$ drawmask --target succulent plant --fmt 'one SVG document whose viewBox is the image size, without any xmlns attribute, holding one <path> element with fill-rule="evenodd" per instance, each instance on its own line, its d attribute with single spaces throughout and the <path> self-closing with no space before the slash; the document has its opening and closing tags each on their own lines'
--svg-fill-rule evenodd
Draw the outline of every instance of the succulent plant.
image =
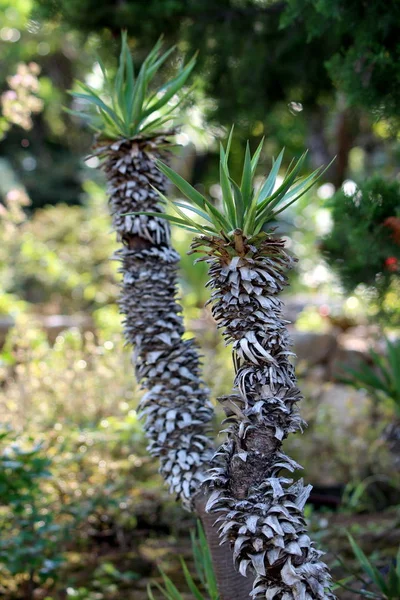
<svg viewBox="0 0 400 600">
<path fill-rule="evenodd" d="M 123 316 L 126 341 L 134 347 L 133 360 L 138 380 L 146 391 L 139 408 L 145 423 L 150 452 L 161 460 L 161 471 L 171 491 L 181 499 L 185 507 L 191 507 L 212 453 L 212 444 L 207 434 L 213 411 L 208 399 L 208 392 L 200 378 L 198 353 L 194 341 L 183 337 L 184 328 L 180 305 L 177 300 L 177 265 L 180 257 L 171 246 L 169 225 L 162 217 L 163 207 L 153 186 L 165 192 L 166 178 L 156 167 L 156 161 L 168 147 L 172 130 L 166 131 L 164 126 L 171 121 L 183 96 L 176 98 L 191 73 L 195 61 L 194 57 L 159 89 L 151 89 L 151 84 L 158 70 L 173 52 L 173 47 L 162 54 L 160 39 L 144 61 L 136 78 L 126 36 L 123 32 L 119 66 L 115 76 L 111 78 L 101 63 L 104 79 L 104 91 L 98 92 L 81 83 L 84 93 L 73 91 L 73 97 L 87 102 L 86 117 L 98 136 L 92 153 L 101 158 L 101 167 L 107 178 L 110 210 L 120 246 L 115 257 L 121 262 L 122 291 L 119 303 Z M 125 213 L 151 212 L 151 216 Z"/>
<path fill-rule="evenodd" d="M 212 468 L 204 485 L 212 491 L 206 509 L 217 514 L 221 541 L 232 544 L 235 565 L 242 575 L 256 574 L 251 597 L 281 600 L 333 599 L 328 569 L 321 559 L 322 552 L 316 549 L 307 533 L 303 509 L 311 489 L 300 480 L 295 482 L 285 474 L 295 471 L 301 467 L 282 451 L 282 442 L 289 434 L 301 430 L 303 422 L 296 406 L 302 397 L 297 385 L 293 364 L 290 339 L 282 312 L 283 304 L 278 295 L 287 283 L 286 274 L 296 260 L 285 252 L 284 241 L 275 237 L 271 223 L 277 215 L 315 184 L 322 169 L 302 178 L 297 178 L 305 159 L 305 154 L 290 167 L 281 184 L 277 186 L 276 181 L 283 154 L 274 162 L 270 173 L 259 189 L 254 188 L 254 176 L 262 149 L 262 142 L 252 157 L 247 145 L 241 181 L 236 183 L 229 174 L 228 162 L 231 133 L 226 151 L 221 146 L 220 161 L 220 181 L 222 192 L 222 210 L 218 210 L 212 203 L 165 164 L 157 162 L 160 171 L 170 179 L 186 197 L 187 202 L 168 200 L 161 191 L 160 199 L 173 208 L 178 216 L 164 215 L 165 219 L 198 233 L 192 243 L 191 252 L 201 252 L 209 267 L 212 313 L 228 344 L 232 346 L 236 374 L 233 394 L 219 399 L 227 416 L 227 437 L 215 455 Z"/>
</svg>

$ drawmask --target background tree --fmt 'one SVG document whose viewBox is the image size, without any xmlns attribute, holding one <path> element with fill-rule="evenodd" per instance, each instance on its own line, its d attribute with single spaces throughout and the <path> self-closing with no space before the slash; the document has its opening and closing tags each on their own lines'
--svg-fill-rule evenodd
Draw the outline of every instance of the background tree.
<svg viewBox="0 0 400 600">
<path fill-rule="evenodd" d="M 7 91 L 6 77 L 14 74 L 20 61 L 33 59 L 41 66 L 40 95 L 44 103 L 43 113 L 34 118 L 34 131 L 26 133 L 14 128 L 0 146 L 0 155 L 11 157 L 12 165 L 31 195 L 33 207 L 62 200 L 71 203 L 81 202 L 81 181 L 88 171 L 71 150 L 78 147 L 82 155 L 89 142 L 59 109 L 75 76 L 95 78 L 97 73 L 93 55 L 95 49 L 112 70 L 110 57 L 116 52 L 120 27 L 126 27 L 138 50 L 138 65 L 161 33 L 166 33 L 168 42 L 177 43 L 182 51 L 200 50 L 197 75 L 200 84 L 197 102 L 203 116 L 212 127 L 237 122 L 238 147 L 248 136 L 256 145 L 263 133 L 267 135 L 270 153 L 285 145 L 289 159 L 304 146 L 309 147 L 311 164 L 315 167 L 328 162 L 333 154 L 339 157 L 331 169 L 330 178 L 337 187 L 355 169 L 350 160 L 351 148 L 361 148 L 365 156 L 364 174 L 385 152 L 388 173 L 393 172 L 395 165 L 392 155 L 397 143 L 385 125 L 389 116 L 392 130 L 396 124 L 393 115 L 396 111 L 396 66 L 395 25 L 398 20 L 396 3 L 363 7 L 362 2 L 347 8 L 338 1 L 329 13 L 330 3 L 318 3 L 318 9 L 306 2 L 265 2 L 224 0 L 218 3 L 151 0 L 145 4 L 133 1 L 118 3 L 102 0 L 95 7 L 91 0 L 81 2 L 20 0 L 11 10 L 4 10 L 4 38 L 0 39 L 2 50 L 2 73 L 1 90 Z M 215 180 L 214 148 L 208 147 L 197 156 L 195 177 L 205 183 Z M 361 53 L 367 56 L 364 76 L 351 61 L 351 56 Z M 366 79 L 369 64 L 375 65 L 371 77 Z M 233 172 L 238 168 L 233 154 Z M 381 117 L 380 126 L 376 124 L 377 116 Z M 329 25 L 329 36 L 323 34 Z"/>
<path fill-rule="evenodd" d="M 398 294 L 400 266 L 400 187 L 397 181 L 390 182 L 376 176 L 354 187 L 352 192 L 339 190 L 330 200 L 333 222 L 332 231 L 321 240 L 321 250 L 327 261 L 338 274 L 343 287 L 348 293 L 352 293 L 359 286 L 366 286 L 379 311 L 395 324 L 399 317 L 395 302 L 387 303 L 391 294 L 393 300 Z"/>
<path fill-rule="evenodd" d="M 399 8 L 396 2 L 366 4 L 361 0 L 350 5 L 343 1 L 315 3 L 309 0 L 275 0 L 263 2 L 252 0 L 223 0 L 216 4 L 210 0 L 200 3 L 193 0 L 164 2 L 153 0 L 146 4 L 144 16 L 141 2 L 121 2 L 117 6 L 106 0 L 94 11 L 92 0 L 87 0 L 77 9 L 77 4 L 61 0 L 50 3 L 38 0 L 38 14 L 85 31 L 117 31 L 121 27 L 127 27 L 129 32 L 144 47 L 165 30 L 170 40 L 181 41 L 185 48 L 200 50 L 198 66 L 206 96 L 215 99 L 206 111 L 208 122 L 228 124 L 235 120 L 243 137 L 259 136 L 264 132 L 291 151 L 297 151 L 306 144 L 310 149 L 312 163 L 316 166 L 336 154 L 338 159 L 331 169 L 335 185 L 341 185 L 348 171 L 350 150 L 365 128 L 365 116 L 370 121 L 368 129 L 377 118 L 390 119 L 393 127 L 398 109 L 398 54 L 396 28 Z M 277 119 L 277 110 L 285 110 L 285 120 Z M 301 135 L 293 136 L 295 130 Z"/>
</svg>

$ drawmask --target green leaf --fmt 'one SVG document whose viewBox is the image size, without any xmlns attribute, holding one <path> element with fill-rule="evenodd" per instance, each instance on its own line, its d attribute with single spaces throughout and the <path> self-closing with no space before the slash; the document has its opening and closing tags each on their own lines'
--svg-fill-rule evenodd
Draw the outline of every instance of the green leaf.
<svg viewBox="0 0 400 600">
<path fill-rule="evenodd" d="M 122 32 L 122 39 L 120 55 L 119 64 L 115 78 L 114 89 L 114 93 L 112 98 L 113 106 L 115 113 L 120 112 L 124 121 L 126 122 L 126 105 L 124 91 L 125 60 L 126 55 L 125 52 L 126 37 L 126 32 Z"/>
<path fill-rule="evenodd" d="M 113 110 L 102 101 L 99 97 L 92 94 L 87 94 L 75 92 L 69 92 L 74 97 L 88 101 L 90 103 L 95 105 L 105 112 L 113 121 L 121 126 L 123 124 L 120 119 Z"/>
<path fill-rule="evenodd" d="M 205 198 L 192 186 L 183 178 L 178 174 L 174 171 L 167 165 L 161 161 L 157 160 L 156 164 L 158 168 L 179 190 L 190 200 L 199 207 L 204 209 L 206 204 Z"/>
<path fill-rule="evenodd" d="M 125 57 L 124 59 L 125 63 L 126 76 L 125 77 L 125 83 L 124 102 L 126 109 L 126 115 L 128 120 L 132 113 L 132 109 L 134 100 L 134 94 L 135 80 L 134 67 L 131 53 L 129 50 L 127 39 L 127 35 L 125 35 L 122 46 Z M 125 123 L 129 126 L 129 122 Z"/>
<path fill-rule="evenodd" d="M 388 357 L 393 379 L 393 389 L 394 395 L 398 398 L 392 398 L 395 400 L 400 401 L 400 342 L 394 343 L 390 342 L 388 338 L 386 341 Z"/>
<path fill-rule="evenodd" d="M 169 203 L 171 206 L 177 213 L 181 218 L 183 220 L 190 226 L 204 234 L 211 230 L 207 226 L 203 226 L 193 220 L 178 207 L 175 202 L 170 201 Z"/>
<path fill-rule="evenodd" d="M 232 229 L 236 228 L 236 221 L 235 206 L 232 194 L 232 190 L 230 185 L 229 174 L 225 160 L 222 146 L 221 144 L 220 153 L 220 181 L 223 201 Z"/>
<path fill-rule="evenodd" d="M 268 197 L 270 196 L 274 188 L 276 180 L 280 167 L 284 152 L 283 148 L 275 162 L 274 160 L 273 166 L 268 176 L 257 195 L 257 201 L 260 203 Z"/>
<path fill-rule="evenodd" d="M 168 104 L 172 97 L 178 93 L 187 80 L 195 65 L 195 56 L 172 78 L 156 90 L 149 94 L 148 89 L 157 72 L 167 60 L 175 49 L 173 46 L 161 55 L 162 38 L 159 39 L 145 59 L 142 64 L 137 78 L 135 79 L 134 66 L 126 32 L 122 32 L 121 47 L 117 70 L 114 76 L 110 78 L 100 58 L 98 61 L 104 77 L 103 91 L 107 93 L 107 100 L 103 96 L 103 92 L 98 92 L 82 82 L 77 83 L 88 95 L 80 95 L 76 92 L 71 93 L 76 97 L 84 99 L 96 107 L 100 109 L 99 123 L 94 123 L 94 115 L 89 114 L 88 119 L 91 126 L 104 137 L 121 138 L 131 138 L 142 132 L 149 133 L 156 130 L 166 124 L 173 116 L 182 100 L 173 103 L 171 108 Z M 164 114 L 156 114 L 164 108 Z M 108 121 L 104 118 L 107 113 Z M 160 92 L 162 97 L 158 98 Z M 165 118 L 168 113 L 169 117 Z"/>
<path fill-rule="evenodd" d="M 183 600 L 183 598 L 179 591 L 173 583 L 172 581 L 165 573 L 161 572 L 164 582 L 167 593 L 168 592 L 170 600 Z"/>
<path fill-rule="evenodd" d="M 157 161 L 156 165 L 185 196 L 189 200 L 202 209 L 206 209 L 216 228 L 217 233 L 219 229 L 230 230 L 229 224 L 221 213 L 204 197 L 184 179 L 164 163 Z"/>
<path fill-rule="evenodd" d="M 200 216 L 202 218 L 212 224 L 213 223 L 208 214 L 201 210 L 192 206 L 192 205 L 174 200 L 173 203 L 175 205 L 186 210 L 189 210 Z"/>
<path fill-rule="evenodd" d="M 255 173 L 259 160 L 262 149 L 262 148 L 264 144 L 265 137 L 263 137 L 253 156 L 251 160 L 251 167 L 252 177 L 254 177 Z"/>
<path fill-rule="evenodd" d="M 167 213 L 145 212 L 136 212 L 132 213 L 127 213 L 122 216 L 139 215 L 144 214 L 142 215 L 151 216 L 161 218 L 171 222 L 177 225 L 182 228 L 186 229 L 194 233 L 198 233 L 198 228 L 190 227 L 185 219 L 181 219 Z"/>
<path fill-rule="evenodd" d="M 181 564 L 185 579 L 189 588 L 193 595 L 196 600 L 205 600 L 202 594 L 199 589 L 196 585 L 186 565 L 185 561 L 181 558 Z"/>
<path fill-rule="evenodd" d="M 143 113 L 144 118 L 152 112 L 154 112 L 162 108 L 182 87 L 188 78 L 195 65 L 196 61 L 196 57 L 192 57 L 192 58 L 182 70 L 177 77 L 176 77 L 169 82 L 164 93 L 161 98 L 146 109 Z"/>
<path fill-rule="evenodd" d="M 384 381 L 387 388 L 389 391 L 392 381 L 390 371 L 387 367 L 387 359 L 381 356 L 371 348 L 369 353 L 374 363 L 378 368 L 383 378 L 382 381 Z"/>
<path fill-rule="evenodd" d="M 399 584 L 400 586 L 400 545 L 397 553 L 396 562 L 396 573 L 398 578 Z"/>
<path fill-rule="evenodd" d="M 151 186 L 158 194 L 163 201 L 168 205 L 172 207 L 188 225 L 200 231 L 204 234 L 213 233 L 213 229 L 206 225 L 201 225 L 193 220 L 187 215 L 181 211 L 174 201 L 171 200 L 153 186 Z"/>
<path fill-rule="evenodd" d="M 382 591 L 386 594 L 387 588 L 386 583 L 382 576 L 379 572 L 370 562 L 364 553 L 358 545 L 350 534 L 347 534 L 353 551 L 358 561 L 365 572 L 371 579 L 380 589 Z"/>
<path fill-rule="evenodd" d="M 334 159 L 321 171 L 321 167 L 315 170 L 309 177 L 314 177 L 314 181 L 311 182 L 306 188 L 301 191 L 301 193 L 297 193 L 295 198 L 282 207 L 277 211 L 274 212 L 274 216 L 275 216 L 282 212 L 292 204 L 297 201 L 312 188 L 323 175 L 327 171 L 331 165 Z M 288 197 L 292 197 L 292 191 L 290 191 L 289 194 L 285 195 L 284 200 L 287 200 Z M 302 186 L 304 182 L 300 184 Z"/>
<path fill-rule="evenodd" d="M 68 108 L 69 107 L 62 107 L 62 110 L 67 113 L 71 115 L 79 118 L 83 120 L 88 120 L 92 119 L 92 116 L 88 114 L 83 113 L 80 111 L 73 110 Z"/>
<path fill-rule="evenodd" d="M 243 221 L 245 210 L 244 204 L 241 191 L 237 183 L 230 177 L 230 181 L 233 187 L 234 198 L 235 204 L 235 209 L 238 227 L 243 229 Z"/>
<path fill-rule="evenodd" d="M 357 370 L 350 368 L 345 368 L 346 372 L 352 376 L 349 382 L 353 382 L 355 384 L 359 387 L 363 387 L 372 388 L 386 393 L 387 389 L 386 385 L 382 381 L 379 377 L 373 373 L 370 368 L 364 367 Z"/>
<path fill-rule="evenodd" d="M 230 152 L 232 139 L 233 137 L 234 125 L 232 125 L 231 128 L 228 138 L 226 149 L 225 152 L 222 146 L 222 153 L 224 156 L 224 161 L 226 164 L 227 165 Z"/>
<path fill-rule="evenodd" d="M 140 128 L 140 132 L 143 133 L 148 130 L 155 130 L 161 128 L 161 126 L 170 121 L 173 118 L 170 114 L 169 116 L 157 118 L 152 121 L 148 121 L 144 126 Z"/>
<path fill-rule="evenodd" d="M 143 104 L 145 99 L 147 87 L 146 79 L 145 74 L 145 67 L 146 66 L 142 65 L 135 85 L 135 90 L 134 99 L 132 105 L 131 113 L 130 117 L 132 125 L 132 132 L 138 128 L 140 122 L 143 117 Z"/>
<path fill-rule="evenodd" d="M 391 565 L 389 571 L 387 579 L 388 583 L 387 582 L 388 588 L 388 597 L 394 599 L 399 598 L 400 590 L 400 581 L 397 576 L 396 570 L 394 565 Z"/>
<path fill-rule="evenodd" d="M 286 174 L 284 180 L 275 192 L 263 201 L 259 202 L 259 210 L 261 211 L 264 207 L 268 205 L 273 208 L 282 200 L 286 192 L 288 191 L 295 180 L 297 175 L 300 171 L 306 158 L 307 152 L 304 152 L 301 156 L 291 171 Z"/>
<path fill-rule="evenodd" d="M 202 550 L 203 561 L 207 584 L 207 590 L 210 595 L 211 600 L 218 600 L 219 596 L 216 579 L 213 567 L 212 560 L 207 541 L 204 531 L 200 525 L 198 528 L 198 532 L 201 550 Z"/>
<path fill-rule="evenodd" d="M 145 125 L 140 128 L 141 134 L 148 128 L 154 129 L 160 127 L 160 125 L 172 120 L 175 116 L 171 113 L 175 113 L 177 108 L 190 96 L 195 86 L 193 84 L 185 94 L 182 94 L 178 101 L 176 103 L 166 110 L 164 110 L 161 116 L 156 118 L 154 121 L 150 121 Z"/>
<path fill-rule="evenodd" d="M 147 587 L 147 591 L 148 599 L 151 600 L 155 600 L 150 584 L 148 584 Z"/>
<path fill-rule="evenodd" d="M 245 206 L 249 206 L 251 201 L 252 193 L 252 176 L 251 157 L 249 143 L 248 141 L 246 145 L 245 157 L 242 175 L 241 185 L 240 187 L 244 204 Z"/>
<path fill-rule="evenodd" d="M 149 80 L 154 77 L 155 74 L 172 53 L 176 50 L 176 44 L 169 49 L 158 59 L 153 62 L 152 66 L 148 69 L 147 74 Z M 162 87 L 158 89 L 163 89 L 164 86 L 162 86 Z M 167 83 L 163 85 L 165 85 L 166 86 L 169 84 Z M 154 96 L 157 92 L 155 92 Z"/>
</svg>

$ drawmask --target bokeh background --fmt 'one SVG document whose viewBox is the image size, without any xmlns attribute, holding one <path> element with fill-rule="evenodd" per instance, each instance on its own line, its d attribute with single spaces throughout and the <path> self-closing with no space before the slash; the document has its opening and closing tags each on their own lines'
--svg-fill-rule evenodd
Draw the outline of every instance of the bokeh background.
<svg viewBox="0 0 400 600">
<path fill-rule="evenodd" d="M 190 556 L 189 528 L 195 523 L 165 492 L 154 461 L 148 457 L 136 409 L 140 392 L 135 386 L 128 349 L 124 348 L 117 305 L 119 274 L 111 257 L 116 247 L 107 208 L 107 194 L 97 158 L 89 156 L 93 139 L 83 120 L 69 115 L 63 107 L 82 108 L 68 93 L 77 78 L 99 89 L 102 83 L 98 57 L 114 70 L 119 50 L 121 28 L 127 28 L 134 59 L 138 65 L 160 35 L 178 48 L 164 71 L 166 76 L 187 56 L 199 51 L 193 82 L 196 87 L 181 112 L 172 165 L 219 204 L 218 148 L 235 122 L 231 170 L 238 171 L 247 138 L 254 149 L 264 135 L 266 140 L 259 171 L 260 177 L 268 171 L 272 158 L 285 146 L 285 166 L 308 147 L 307 170 L 336 159 L 319 184 L 274 225 L 299 259 L 284 300 L 297 356 L 297 369 L 305 398 L 302 411 L 309 425 L 304 434 L 287 442 L 288 452 L 305 466 L 304 477 L 315 486 L 307 514 L 314 537 L 328 552 L 327 559 L 338 579 L 344 575 L 338 556 L 352 566 L 354 559 L 345 533 L 349 530 L 381 569 L 385 569 L 399 547 L 400 383 L 400 346 L 398 340 L 400 320 L 400 145 L 399 130 L 400 86 L 399 3 L 335 0 L 151 0 L 0 0 L 0 595 L 6 599 L 143 600 L 148 582 L 158 578 L 160 565 L 185 592 L 178 555 Z M 197 336 L 204 358 L 204 376 L 214 398 L 231 390 L 232 374 L 230 351 L 224 347 L 207 307 L 206 268 L 186 254 L 191 237 L 174 230 L 174 241 L 182 257 L 180 276 L 182 303 L 188 331 Z M 379 370 L 371 348 L 381 357 L 387 355 L 386 337 L 398 348 L 386 390 L 356 383 L 347 369 Z M 340 598 L 356 597 L 339 590 Z"/>
</svg>

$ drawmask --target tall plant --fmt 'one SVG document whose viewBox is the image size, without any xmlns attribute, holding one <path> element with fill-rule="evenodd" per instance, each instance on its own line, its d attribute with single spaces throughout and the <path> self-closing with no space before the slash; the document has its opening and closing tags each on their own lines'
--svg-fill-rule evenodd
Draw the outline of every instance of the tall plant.
<svg viewBox="0 0 400 600">
<path fill-rule="evenodd" d="M 161 460 L 161 471 L 169 486 L 170 492 L 180 497 L 186 507 L 190 507 L 204 473 L 204 464 L 210 460 L 211 443 L 206 434 L 212 415 L 212 409 L 199 374 L 199 359 L 193 340 L 183 339 L 184 330 L 180 307 L 176 299 L 178 253 L 171 247 L 169 225 L 160 217 L 163 209 L 153 186 L 165 191 L 166 179 L 156 168 L 156 160 L 169 145 L 173 129 L 166 130 L 183 96 L 177 98 L 193 69 L 195 58 L 186 63 L 173 77 L 157 89 L 152 85 L 156 76 L 175 48 L 161 52 L 161 39 L 157 42 L 136 74 L 126 35 L 123 34 L 118 70 L 112 78 L 100 61 L 105 83 L 100 93 L 82 82 L 78 84 L 81 90 L 72 92 L 74 99 L 85 104 L 81 110 L 72 110 L 72 114 L 85 117 L 97 136 L 93 153 L 101 158 L 101 167 L 108 180 L 109 205 L 114 227 L 121 245 L 117 253 L 123 277 L 120 308 L 124 316 L 124 328 L 127 342 L 135 347 L 133 356 L 137 378 L 147 391 L 140 404 L 140 412 L 145 418 L 145 429 L 150 441 L 150 452 Z M 129 216 L 125 213 L 140 211 L 153 211 L 151 216 L 141 215 Z"/>
<path fill-rule="evenodd" d="M 222 209 L 218 210 L 212 203 L 164 163 L 158 162 L 159 170 L 172 181 L 186 198 L 187 202 L 169 201 L 161 191 L 160 198 L 175 211 L 176 215 L 164 215 L 165 219 L 197 234 L 190 248 L 205 255 L 199 259 L 209 264 L 212 312 L 228 344 L 232 344 L 235 369 L 235 393 L 219 399 L 227 415 L 227 438 L 218 451 L 206 484 L 213 490 L 208 502 L 207 510 L 219 515 L 221 541 L 232 544 L 235 564 L 242 575 L 255 574 L 252 596 L 258 598 L 288 600 L 333 599 L 327 567 L 321 560 L 321 552 L 315 549 L 307 533 L 303 509 L 311 489 L 300 480 L 294 482 L 284 473 L 296 471 L 300 466 L 282 451 L 282 442 L 288 435 L 301 429 L 303 422 L 296 407 L 301 398 L 291 360 L 290 341 L 279 295 L 286 283 L 286 274 L 295 260 L 285 252 L 284 241 L 274 236 L 271 221 L 315 184 L 322 168 L 302 179 L 297 179 L 305 160 L 305 154 L 291 165 L 281 184 L 276 187 L 276 180 L 283 156 L 281 152 L 264 182 L 256 191 L 254 184 L 254 176 L 262 149 L 262 142 L 252 157 L 247 145 L 241 181 L 236 183 L 230 175 L 228 164 L 230 137 L 226 151 L 220 147 L 220 183 L 222 191 Z"/>
</svg>

